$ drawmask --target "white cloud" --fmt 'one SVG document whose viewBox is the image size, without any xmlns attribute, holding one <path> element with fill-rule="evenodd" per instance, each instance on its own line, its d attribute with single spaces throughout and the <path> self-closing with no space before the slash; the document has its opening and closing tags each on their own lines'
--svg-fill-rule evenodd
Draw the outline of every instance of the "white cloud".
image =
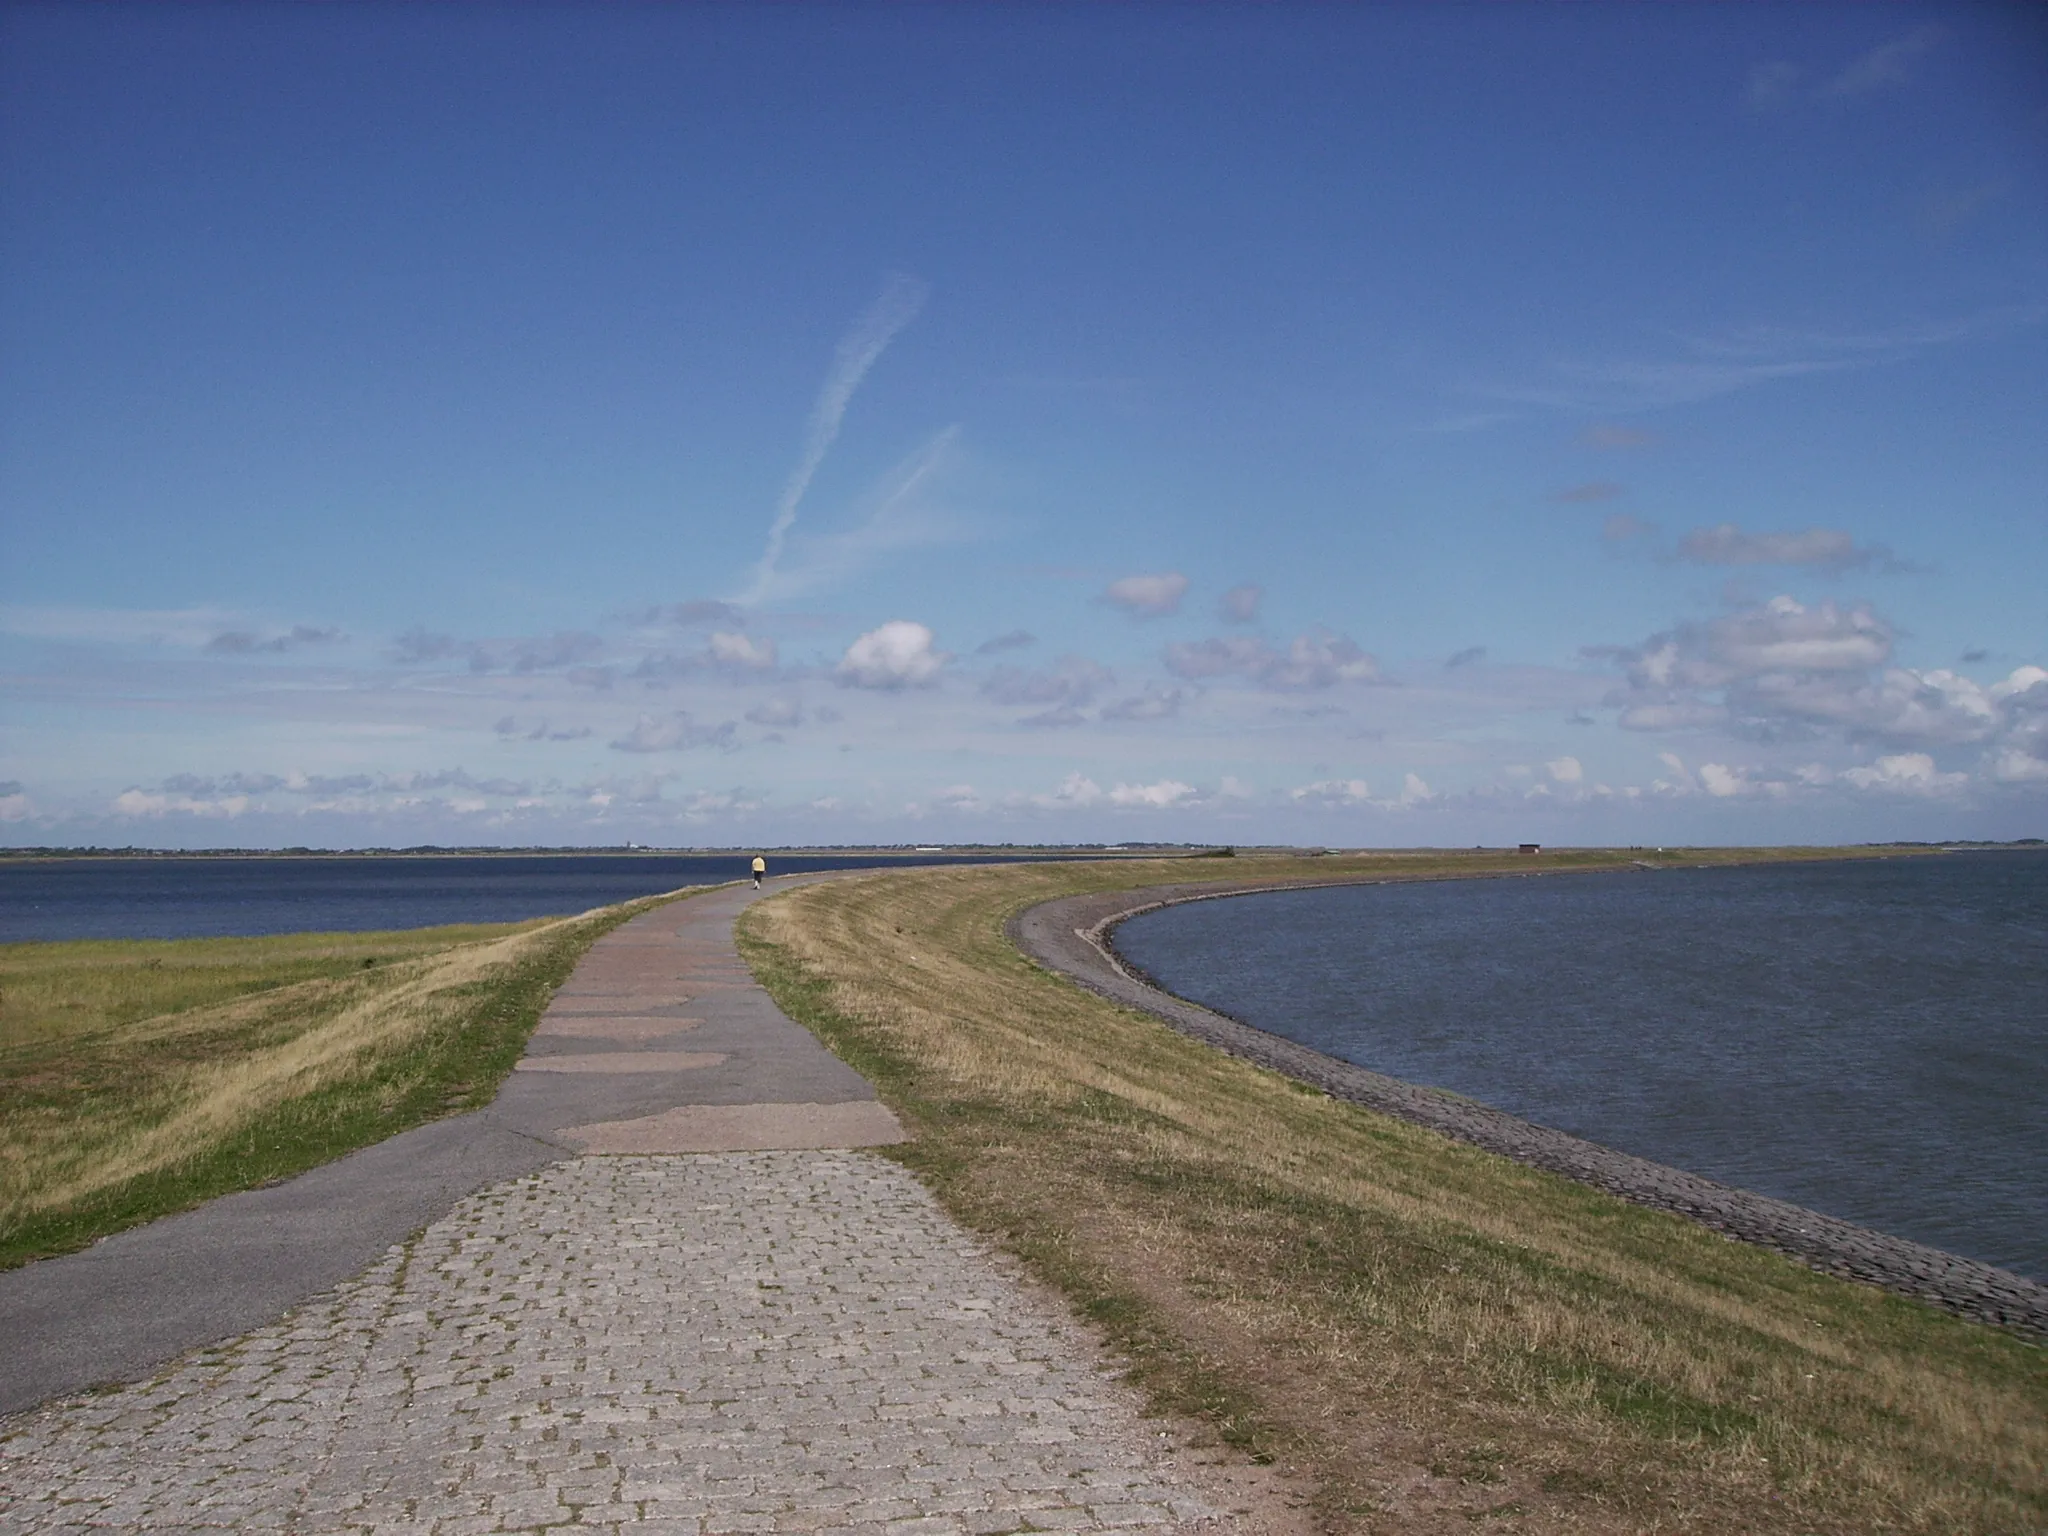
<svg viewBox="0 0 2048 1536">
<path fill-rule="evenodd" d="M 1178 572 L 1126 576 L 1112 582 L 1103 595 L 1107 601 L 1139 617 L 1148 618 L 1176 613 L 1189 586 L 1188 577 Z"/>
<path fill-rule="evenodd" d="M 933 630 L 915 621 L 892 620 L 861 636 L 849 646 L 837 668 L 835 676 L 841 686 L 888 690 L 934 685 L 950 656 L 935 649 Z"/>
<path fill-rule="evenodd" d="M 1659 753 L 1661 761 L 1674 777 L 1670 781 L 1661 780 L 1655 781 L 1654 788 L 1660 792 L 1682 794 L 1697 792 L 1699 788 L 1698 780 L 1679 756 L 1670 752 Z"/>
<path fill-rule="evenodd" d="M 1968 775 L 1957 772 L 1944 773 L 1938 770 L 1932 757 L 1925 753 L 1904 753 L 1879 757 L 1873 766 L 1847 769 L 1840 776 L 1842 780 L 1862 789 L 1913 795 L 1939 795 L 1953 792 L 1968 783 Z"/>
<path fill-rule="evenodd" d="M 125 817 L 158 819 L 170 814 L 184 814 L 206 818 L 233 819 L 249 810 L 251 800 L 246 794 L 216 798 L 203 798 L 179 794 L 149 793 L 132 788 L 119 794 L 112 803 L 113 813 Z"/>
<path fill-rule="evenodd" d="M 1197 795 L 1196 787 L 1177 780 L 1165 779 L 1149 785 L 1135 785 L 1119 783 L 1109 792 L 1109 800 L 1112 805 L 1131 807 L 1169 808 Z"/>
<path fill-rule="evenodd" d="M 1199 642 L 1178 642 L 1168 646 L 1163 657 L 1169 671 L 1191 681 L 1238 674 L 1263 687 L 1287 692 L 1327 688 L 1343 682 L 1374 682 L 1379 676 L 1378 662 L 1348 638 L 1322 628 L 1297 636 L 1284 651 L 1276 650 L 1263 638 L 1244 636 L 1215 637 Z"/>
<path fill-rule="evenodd" d="M 755 671 L 772 670 L 777 664 L 777 650 L 773 639 L 755 640 L 739 632 L 715 631 L 708 638 L 708 652 L 714 664 L 735 671 Z"/>
<path fill-rule="evenodd" d="M 1351 805 L 1368 803 L 1371 798 L 1369 783 L 1362 779 L 1355 778 L 1343 780 L 1323 780 L 1297 787 L 1289 791 L 1289 798 L 1300 803 L 1327 805 Z"/>
<path fill-rule="evenodd" d="M 1984 741 L 1998 732 L 2002 720 L 1988 691 L 1969 679 L 1943 669 L 1922 672 L 1905 668 L 1890 668 L 1871 681 L 1847 685 L 1840 677 L 1769 674 L 1744 683 L 1737 700 L 1741 712 L 1759 719 L 1789 719 L 1837 727 L 1852 735 L 1896 742 L 1958 743 Z"/>
<path fill-rule="evenodd" d="M 2048 760 L 2015 746 L 2004 748 L 1996 753 L 1988 766 L 1994 781 L 2009 784 L 2048 784 Z"/>
<path fill-rule="evenodd" d="M 1700 765 L 1698 776 L 1700 782 L 1710 796 L 1722 799 L 1742 794 L 1746 786 L 1744 777 L 1740 771 L 1721 764 L 1708 762 Z"/>
<path fill-rule="evenodd" d="M 1892 628 L 1865 606 L 1841 607 L 1831 601 L 1808 607 L 1785 595 L 1703 624 L 1686 624 L 1654 636 L 1634 647 L 1592 648 L 1588 654 L 1610 656 L 1626 665 L 1630 692 L 1614 702 L 1624 706 L 1622 722 L 1628 728 L 1654 730 L 1715 723 L 1715 709 L 1701 694 L 1738 688 L 1771 673 L 1802 677 L 1866 673 L 1890 657 Z"/>
<path fill-rule="evenodd" d="M 1578 759 L 1571 756 L 1563 756 L 1546 763 L 1545 767 L 1553 782 L 1564 784 L 1579 784 L 1583 779 L 1583 768 Z"/>
<path fill-rule="evenodd" d="M 1889 665 L 1894 631 L 1865 606 L 1806 605 L 1781 597 L 1705 624 L 1680 626 L 1634 647 L 1602 652 L 1626 664 L 1629 685 L 1607 701 L 1620 707 L 1618 724 L 1635 731 L 1719 730 L 1754 741 L 1795 741 L 1825 736 L 1903 749 L 1837 775 L 1818 762 L 1785 775 L 1702 765 L 1696 782 L 1667 754 L 1678 780 L 1657 786 L 1666 792 L 1785 794 L 1838 782 L 1860 789 L 1905 793 L 1946 793 L 1968 777 L 1936 768 L 1931 751 L 1971 746 L 1983 749 L 1979 769 L 1993 783 L 2030 784 L 2038 777 L 2032 764 L 2048 764 L 2048 669 L 2029 664 L 1988 685 L 1944 668 L 1923 670 Z"/>
<path fill-rule="evenodd" d="M 33 807 L 21 784 L 11 781 L 6 783 L 0 783 L 0 823 L 24 820 L 33 814 Z"/>
<path fill-rule="evenodd" d="M 1224 593 L 1219 601 L 1219 615 L 1226 623 L 1251 623 L 1257 620 L 1263 596 L 1263 587 L 1254 583 L 1245 583 L 1233 587 Z"/>
<path fill-rule="evenodd" d="M 1426 781 L 1412 771 L 1405 774 L 1400 795 L 1384 803 L 1391 809 L 1406 809 L 1438 799 L 1438 795 Z"/>
<path fill-rule="evenodd" d="M 1088 806 L 1100 801 L 1103 793 L 1097 783 L 1079 772 L 1074 772 L 1067 775 L 1056 790 L 1049 795 L 1036 795 L 1029 797 L 1031 803 L 1056 809 Z"/>
<path fill-rule="evenodd" d="M 698 790 L 685 795 L 680 803 L 681 812 L 687 820 L 696 821 L 741 815 L 760 809 L 765 802 L 760 798 L 738 789 L 727 791 Z"/>
</svg>

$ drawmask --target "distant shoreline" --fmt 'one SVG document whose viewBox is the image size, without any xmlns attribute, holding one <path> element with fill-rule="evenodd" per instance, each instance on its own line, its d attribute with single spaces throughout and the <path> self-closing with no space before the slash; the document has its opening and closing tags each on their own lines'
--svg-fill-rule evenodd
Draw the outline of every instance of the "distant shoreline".
<svg viewBox="0 0 2048 1536">
<path fill-rule="evenodd" d="M 42 862 L 128 860 L 247 860 L 598 857 L 636 858 L 745 856 L 760 852 L 772 857 L 889 856 L 916 858 L 1042 857 L 1109 860 L 1170 857 L 1201 859 L 1236 855 L 1306 857 L 1351 853 L 1444 855 L 1514 851 L 1511 847 L 1336 849 L 1251 845 L 1227 849 L 1204 843 L 1131 843 L 1114 844 L 947 844 L 740 845 L 681 847 L 627 845 L 446 846 L 436 845 L 334 849 L 304 847 L 179 849 L 31 846 L 0 847 L 0 862 Z M 2048 838 L 2032 837 L 2000 841 L 1946 840 L 1840 845 L 1845 857 L 1887 848 L 1904 852 L 2037 850 L 2048 846 Z M 1619 852 L 1620 848 L 1549 846 L 1551 852 Z M 1675 845 L 1656 851 L 1679 856 L 1694 847 L 1719 851 L 1719 845 Z M 1787 845 L 1753 851 L 1813 851 L 1817 845 Z"/>
<path fill-rule="evenodd" d="M 691 857 L 741 857 L 759 853 L 772 857 L 892 856 L 929 859 L 935 855 L 971 859 L 987 857 L 1148 858 L 1184 853 L 1190 845 L 975 845 L 916 846 L 908 845 L 748 845 L 715 847 L 585 846 L 482 847 L 423 846 L 400 848 L 330 849 L 307 848 L 249 849 L 48 848 L 44 847 L 0 848 L 0 862 L 44 862 L 130 860 L 250 860 L 595 857 L 640 858 Z"/>
</svg>

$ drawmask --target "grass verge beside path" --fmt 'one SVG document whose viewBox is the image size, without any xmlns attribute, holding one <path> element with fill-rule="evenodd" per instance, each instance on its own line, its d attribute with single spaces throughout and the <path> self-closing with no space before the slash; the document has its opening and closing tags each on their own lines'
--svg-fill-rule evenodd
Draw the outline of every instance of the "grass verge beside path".
<svg viewBox="0 0 2048 1536">
<path fill-rule="evenodd" d="M 667 897 L 655 897 L 557 920 L 402 931 L 169 941 L 95 941 L 0 945 L 0 1268 L 75 1249 L 111 1233 L 231 1192 L 281 1180 L 427 1121 L 485 1106 L 518 1059 L 547 1001 L 596 938 Z"/>
<path fill-rule="evenodd" d="M 1440 876 L 1557 867 L 1553 861 L 1461 855 L 1237 861 L 1228 869 L 1177 861 L 916 871 L 819 884 L 750 907 L 740 923 L 742 951 L 779 1003 L 873 1082 L 918 1139 L 891 1153 L 921 1174 L 959 1219 L 998 1238 L 1106 1329 L 1156 1406 L 1309 1476 L 1328 1532 L 2037 1532 L 2048 1526 L 2048 1351 L 1884 1293 L 1822 1276 L 1776 1256 L 1339 1101 L 1211 1050 L 1037 968 L 1004 939 L 1003 922 L 1021 908 L 1064 894 L 1202 879 Z"/>
</svg>

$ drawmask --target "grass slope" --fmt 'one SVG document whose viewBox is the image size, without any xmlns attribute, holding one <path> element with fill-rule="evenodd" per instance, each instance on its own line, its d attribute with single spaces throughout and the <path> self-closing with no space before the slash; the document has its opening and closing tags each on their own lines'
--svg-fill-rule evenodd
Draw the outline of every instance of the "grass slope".
<svg viewBox="0 0 2048 1536">
<path fill-rule="evenodd" d="M 1209 1050 L 1033 966 L 1002 937 L 1009 914 L 1060 894 L 1190 879 L 1187 861 L 923 871 L 820 884 L 750 908 L 740 925 L 744 953 L 781 1005 L 871 1079 L 918 1138 L 893 1154 L 923 1175 L 955 1215 L 1003 1242 L 1107 1329 L 1158 1408 L 1194 1418 L 1256 1456 L 1284 1459 L 1310 1475 L 1327 1531 L 2023 1532 L 2048 1527 L 2048 1362 L 2039 1348 L 1883 1293 L 1826 1278 L 1778 1257 L 1327 1097 Z M 1524 859 L 1416 857 L 1237 862 L 1218 876 L 1450 875 L 1538 867 Z"/>
<path fill-rule="evenodd" d="M 429 1120 L 484 1106 L 512 1068 L 548 999 L 595 939 L 653 903 L 643 900 L 568 918 L 509 925 L 159 942 L 81 942 L 0 945 L 0 1268 L 75 1249 L 110 1233 L 230 1192 L 282 1179 Z"/>
</svg>

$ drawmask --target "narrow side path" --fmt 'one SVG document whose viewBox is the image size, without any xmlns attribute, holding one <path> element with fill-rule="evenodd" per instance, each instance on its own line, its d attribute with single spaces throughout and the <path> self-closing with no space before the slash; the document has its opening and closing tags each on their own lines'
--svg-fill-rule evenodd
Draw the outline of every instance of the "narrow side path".
<svg viewBox="0 0 2048 1536">
<path fill-rule="evenodd" d="M 211 1340 L 147 1381 L 0 1421 L 0 1532 L 240 1530 L 471 1533 L 588 1529 L 653 1533 L 808 1532 L 858 1536 L 974 1536 L 1024 1530 L 1236 1530 L 1194 1486 L 1221 1486 L 1172 1451 L 1064 1308 L 1023 1284 L 1009 1265 L 954 1225 L 902 1167 L 862 1149 L 903 1135 L 869 1085 L 778 1012 L 737 961 L 730 925 L 753 892 L 735 889 L 661 907 L 601 940 L 552 1003 L 519 1069 L 473 1133 L 539 1148 L 533 1167 L 482 1179 L 409 1239 L 383 1244 L 342 1281 L 312 1288 L 289 1314 Z M 60 1259 L 88 1283 L 88 1311 L 147 1296 L 95 1283 L 103 1271 Z M 246 1227 L 213 1256 L 217 1278 L 248 1250 Z M 158 1237 L 136 1263 L 196 1253 Z M 382 1214 L 390 1195 L 364 1184 L 352 1197 Z"/>
</svg>

